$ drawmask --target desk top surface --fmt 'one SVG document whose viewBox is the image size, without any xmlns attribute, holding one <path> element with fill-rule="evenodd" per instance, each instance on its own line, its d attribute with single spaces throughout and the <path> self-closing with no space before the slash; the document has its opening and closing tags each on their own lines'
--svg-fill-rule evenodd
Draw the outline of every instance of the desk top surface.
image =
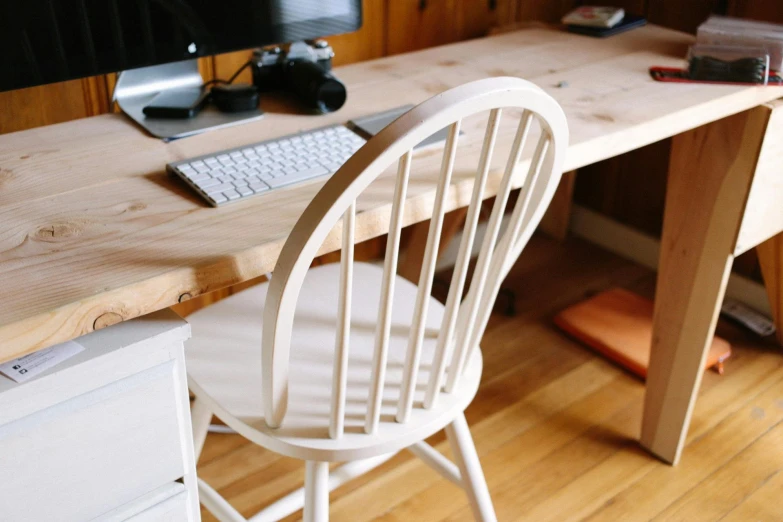
<svg viewBox="0 0 783 522">
<path fill-rule="evenodd" d="M 87 333 L 97 327 L 144 314 L 175 304 L 183 294 L 196 295 L 270 272 L 289 231 L 322 182 L 311 183 L 217 209 L 207 207 L 188 188 L 164 172 L 168 162 L 335 123 L 411 103 L 417 103 L 452 86 L 487 76 L 519 76 L 538 84 L 558 100 L 567 114 L 570 132 L 566 171 L 611 157 L 783 96 L 783 88 L 656 83 L 648 75 L 649 65 L 680 66 L 693 36 L 651 26 L 603 40 L 538 27 L 348 66 L 335 71 L 349 87 L 349 100 L 340 112 L 324 116 L 299 115 L 268 104 L 264 120 L 167 143 L 145 135 L 122 115 L 106 115 L 0 136 L 0 362 Z M 357 241 L 385 234 L 392 183 L 379 180 L 374 193 L 387 201 L 372 198 L 359 207 Z M 409 195 L 405 223 L 428 219 L 434 187 L 424 169 L 423 181 Z M 456 189 L 449 208 L 466 205 L 470 192 Z M 439 156 L 428 152 L 430 167 L 436 173 Z M 338 249 L 336 241 L 327 240 L 322 251 Z"/>
</svg>

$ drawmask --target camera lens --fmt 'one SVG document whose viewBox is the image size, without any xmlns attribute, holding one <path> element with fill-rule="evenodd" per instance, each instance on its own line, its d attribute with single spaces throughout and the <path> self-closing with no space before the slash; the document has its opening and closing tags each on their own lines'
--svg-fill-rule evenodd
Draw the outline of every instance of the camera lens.
<svg viewBox="0 0 783 522">
<path fill-rule="evenodd" d="M 335 77 L 330 73 L 324 70 L 319 64 L 314 62 L 297 60 L 288 63 L 286 73 L 288 85 L 307 106 L 322 113 L 326 113 L 335 111 L 342 107 L 346 100 L 347 95 L 345 86 Z"/>
</svg>

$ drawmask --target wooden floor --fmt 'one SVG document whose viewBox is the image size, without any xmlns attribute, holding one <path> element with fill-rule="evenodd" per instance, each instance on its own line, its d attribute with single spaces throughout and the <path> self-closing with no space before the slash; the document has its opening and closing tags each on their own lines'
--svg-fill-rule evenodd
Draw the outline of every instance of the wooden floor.
<svg viewBox="0 0 783 522">
<path fill-rule="evenodd" d="M 705 376 L 682 460 L 674 469 L 645 454 L 637 445 L 644 388 L 640 381 L 555 331 L 550 320 L 557 310 L 614 284 L 651 296 L 654 288 L 654 273 L 575 239 L 562 244 L 535 237 L 506 284 L 516 292 L 517 315 L 509 318 L 496 313 L 482 342 L 485 366 L 481 388 L 467 415 L 500 521 L 557 521 L 574 520 L 607 521 L 661 520 L 714 521 L 783 520 L 783 350 L 757 340 L 730 324 L 719 324 L 719 333 L 733 343 L 734 357 L 727 362 L 724 377 L 710 371 Z M 374 471 L 335 491 L 331 496 L 332 521 L 442 521 L 471 520 L 463 492 L 405 451 Z M 199 473 L 245 515 L 255 514 L 264 505 L 303 484 L 303 463 L 274 455 L 233 435 L 210 434 L 199 463 Z M 430 441 L 448 453 L 441 433 Z M 301 511 L 288 519 L 298 521 Z M 204 520 L 215 520 L 205 511 Z"/>
</svg>

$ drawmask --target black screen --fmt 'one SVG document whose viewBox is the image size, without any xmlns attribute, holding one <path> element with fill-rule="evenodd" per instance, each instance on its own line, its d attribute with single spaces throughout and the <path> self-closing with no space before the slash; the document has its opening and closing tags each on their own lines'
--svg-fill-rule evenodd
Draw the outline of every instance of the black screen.
<svg viewBox="0 0 783 522">
<path fill-rule="evenodd" d="M 270 44 L 302 40 L 354 31 L 361 26 L 361 0 L 12 0 L 0 2 L 0 91 L 182 60 Z"/>
</svg>

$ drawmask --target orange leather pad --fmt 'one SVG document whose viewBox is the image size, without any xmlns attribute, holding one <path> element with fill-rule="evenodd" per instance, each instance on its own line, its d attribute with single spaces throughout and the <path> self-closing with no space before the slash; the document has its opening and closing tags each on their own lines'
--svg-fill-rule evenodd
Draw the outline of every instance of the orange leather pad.
<svg viewBox="0 0 783 522">
<path fill-rule="evenodd" d="M 646 377 L 649 360 L 652 332 L 653 302 L 621 288 L 613 288 L 574 305 L 560 312 L 555 318 L 555 324 L 567 333 L 586 344 L 601 354 L 643 378 Z M 723 361 L 731 355 L 731 347 L 727 341 L 715 335 L 707 357 L 705 368 L 715 366 L 721 374 Z"/>
</svg>

